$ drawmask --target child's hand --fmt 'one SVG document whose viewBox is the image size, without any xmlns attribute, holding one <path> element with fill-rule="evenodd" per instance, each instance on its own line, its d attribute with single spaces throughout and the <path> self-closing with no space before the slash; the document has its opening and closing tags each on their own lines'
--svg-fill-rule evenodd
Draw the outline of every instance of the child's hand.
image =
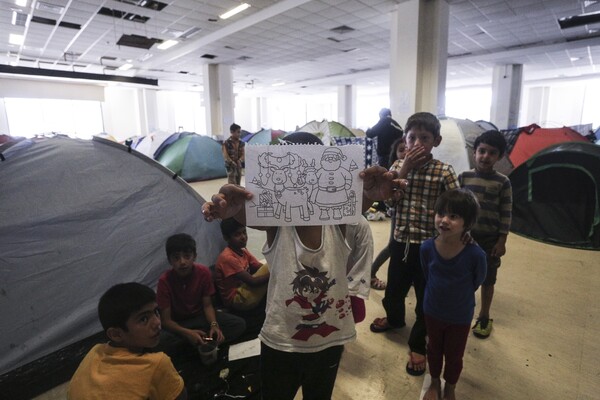
<svg viewBox="0 0 600 400">
<path fill-rule="evenodd" d="M 211 338 L 215 339 L 215 335 L 218 343 L 224 342 L 225 338 L 222 332 L 218 326 L 212 326 L 210 332 L 210 338 Z"/>
<path fill-rule="evenodd" d="M 497 242 L 495 246 L 492 249 L 490 253 L 490 256 L 499 258 L 506 254 L 506 248 L 504 243 Z"/>
<path fill-rule="evenodd" d="M 206 333 L 204 331 L 196 329 L 191 329 L 186 332 L 185 338 L 194 346 L 197 346 L 205 343 L 204 338 L 206 337 Z"/>
<path fill-rule="evenodd" d="M 359 176 L 363 179 L 363 193 L 368 199 L 373 201 L 389 199 L 397 192 L 399 193 L 405 189 L 408 181 L 401 179 L 395 179 L 396 175 L 379 166 L 372 166 L 360 172 Z"/>
<path fill-rule="evenodd" d="M 252 198 L 252 194 L 240 186 L 231 184 L 225 184 L 220 190 L 218 194 L 213 195 L 211 199 L 212 201 L 204 203 L 202 207 L 202 213 L 206 221 L 212 221 L 215 219 L 225 219 L 233 217 L 237 215 L 244 210 L 245 205 L 245 201 Z"/>
<path fill-rule="evenodd" d="M 412 148 L 406 152 L 406 156 L 405 157 L 404 162 L 409 170 L 419 169 L 433 158 L 432 154 L 426 152 L 424 147 L 418 146 Z"/>
</svg>

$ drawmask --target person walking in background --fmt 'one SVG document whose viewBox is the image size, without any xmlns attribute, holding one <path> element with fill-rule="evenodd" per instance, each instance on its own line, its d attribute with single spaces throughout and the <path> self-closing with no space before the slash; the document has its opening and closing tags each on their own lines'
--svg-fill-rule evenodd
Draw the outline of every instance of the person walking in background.
<svg viewBox="0 0 600 400">
<path fill-rule="evenodd" d="M 241 134 L 241 127 L 234 123 L 230 127 L 230 137 L 223 142 L 222 151 L 225 162 L 225 166 L 227 171 L 228 183 L 240 185 L 242 173 L 242 164 L 244 160 L 245 151 L 244 147 L 245 143 L 240 140 Z"/>
<path fill-rule="evenodd" d="M 387 108 L 382 108 L 379 113 L 379 121 L 373 126 L 366 131 L 366 136 L 377 141 L 377 148 L 378 164 L 384 168 L 389 169 L 391 164 L 389 161 L 390 155 L 390 150 L 394 141 L 403 137 L 403 132 L 402 128 L 392 117 L 391 110 Z M 386 207 L 383 201 L 378 202 L 376 207 L 375 218 L 370 219 L 385 219 Z M 376 214 L 378 212 L 383 214 Z"/>
<path fill-rule="evenodd" d="M 469 189 L 475 194 L 481 207 L 481 214 L 471 233 L 473 238 L 487 254 L 488 273 L 481 287 L 481 304 L 478 318 L 473 329 L 473 333 L 477 338 L 485 339 L 491 335 L 493 320 L 489 318 L 491 305 L 494 293 L 494 287 L 497 276 L 497 271 L 501 264 L 500 258 L 506 253 L 506 242 L 511 222 L 512 212 L 512 189 L 510 181 L 506 176 L 494 170 L 494 166 L 506 151 L 506 141 L 502 133 L 494 130 L 485 132 L 475 139 L 474 146 L 475 169 L 461 173 L 458 178 L 461 187 Z"/>
</svg>

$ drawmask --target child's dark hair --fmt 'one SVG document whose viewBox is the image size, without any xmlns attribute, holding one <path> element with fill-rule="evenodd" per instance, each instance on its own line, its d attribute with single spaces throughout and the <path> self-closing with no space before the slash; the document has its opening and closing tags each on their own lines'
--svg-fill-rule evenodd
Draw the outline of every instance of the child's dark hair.
<svg viewBox="0 0 600 400">
<path fill-rule="evenodd" d="M 239 222 L 234 218 L 228 218 L 230 219 L 225 219 L 221 221 L 220 226 L 221 231 L 223 236 L 226 240 L 230 238 L 233 233 L 234 233 L 241 228 L 245 228 L 245 226 Z"/>
<path fill-rule="evenodd" d="M 397 155 L 397 150 L 400 145 L 405 143 L 405 139 L 406 138 L 402 137 L 400 138 L 395 140 L 392 144 L 389 157 L 389 163 L 390 167 L 398 158 Z"/>
<path fill-rule="evenodd" d="M 166 244 L 166 251 L 168 260 L 174 253 L 181 252 L 187 252 L 196 254 L 196 241 L 188 234 L 183 233 L 179 233 L 171 236 L 167 239 Z"/>
<path fill-rule="evenodd" d="M 117 327 L 127 331 L 127 321 L 131 315 L 139 310 L 146 305 L 156 301 L 156 294 L 151 288 L 136 282 L 118 284 L 110 288 L 101 296 L 98 306 L 98 316 L 103 328 L 105 331 L 112 327 Z"/>
<path fill-rule="evenodd" d="M 479 211 L 479 204 L 473 193 L 467 189 L 462 188 L 460 189 L 454 189 L 446 191 L 439 196 L 434 207 L 435 213 L 441 215 L 449 213 L 457 214 L 463 218 L 465 231 L 470 230 L 475 225 Z"/>
<path fill-rule="evenodd" d="M 417 112 L 409 117 L 406 123 L 405 132 L 409 132 L 412 128 L 418 128 L 424 130 L 433 134 L 434 138 L 436 138 L 440 136 L 441 125 L 440 122 L 436 116 L 428 112 Z"/>
<path fill-rule="evenodd" d="M 506 140 L 503 134 L 496 130 L 488 130 L 483 133 L 479 136 L 476 139 L 473 146 L 475 151 L 481 143 L 486 144 L 495 148 L 499 151 L 499 156 L 502 157 L 506 150 L 507 145 Z"/>
<path fill-rule="evenodd" d="M 235 123 L 232 123 L 230 127 L 230 132 L 234 132 L 238 130 L 239 129 L 241 129 L 241 126 Z"/>
</svg>

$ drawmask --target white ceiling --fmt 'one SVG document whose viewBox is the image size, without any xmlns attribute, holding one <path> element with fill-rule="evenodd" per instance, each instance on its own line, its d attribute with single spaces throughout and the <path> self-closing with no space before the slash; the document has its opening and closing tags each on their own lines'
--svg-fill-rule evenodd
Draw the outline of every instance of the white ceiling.
<svg viewBox="0 0 600 400">
<path fill-rule="evenodd" d="M 387 87 L 389 74 L 390 12 L 401 0 L 246 0 L 252 7 L 229 19 L 220 21 L 218 15 L 238 5 L 241 1 L 225 0 L 161 0 L 167 6 L 158 11 L 138 6 L 148 0 L 26 0 L 26 6 L 17 6 L 17 0 L 0 0 L 0 64 L 24 67 L 158 79 L 161 86 L 201 89 L 203 65 L 211 63 L 232 65 L 235 92 L 290 91 L 296 93 L 314 93 L 345 84 Z M 560 29 L 558 18 L 600 11 L 600 1 L 566 0 L 448 0 L 450 7 L 450 24 L 448 54 L 448 86 L 490 82 L 494 64 L 524 63 L 525 80 L 600 74 L 600 24 Z M 116 44 L 123 34 L 166 40 L 179 38 L 180 44 L 167 50 L 158 50 L 156 44 L 147 50 Z M 10 45 L 8 38 L 11 33 L 25 35 L 24 45 Z M 126 17 L 120 18 L 98 14 L 101 9 L 116 10 Z M 178 36 L 194 27 L 201 30 L 184 40 Z M 115 70 L 129 60 L 135 66 L 129 71 Z M 15 11 L 25 24 L 15 26 L 11 21 Z M 353 28 L 352 32 L 338 33 L 331 29 L 342 26 Z M 35 22 L 41 18 L 57 21 L 54 25 Z M 78 25 L 79 29 L 56 25 L 60 23 Z M 127 18 L 147 18 L 146 22 L 134 22 Z M 207 54 L 215 55 L 215 59 L 202 58 Z M 282 82 L 286 85 L 275 87 L 271 85 Z"/>
</svg>

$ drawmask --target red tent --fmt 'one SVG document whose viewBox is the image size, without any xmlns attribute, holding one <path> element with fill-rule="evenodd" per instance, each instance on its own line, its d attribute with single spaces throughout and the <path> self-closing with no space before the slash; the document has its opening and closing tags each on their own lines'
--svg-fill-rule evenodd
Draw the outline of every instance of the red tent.
<svg viewBox="0 0 600 400">
<path fill-rule="evenodd" d="M 587 139 L 573 129 L 567 127 L 557 128 L 542 128 L 535 124 L 522 128 L 520 132 L 513 148 L 509 155 L 510 160 L 515 168 L 523 163 L 536 153 L 552 145 L 564 142 L 577 141 L 587 142 Z"/>
</svg>

